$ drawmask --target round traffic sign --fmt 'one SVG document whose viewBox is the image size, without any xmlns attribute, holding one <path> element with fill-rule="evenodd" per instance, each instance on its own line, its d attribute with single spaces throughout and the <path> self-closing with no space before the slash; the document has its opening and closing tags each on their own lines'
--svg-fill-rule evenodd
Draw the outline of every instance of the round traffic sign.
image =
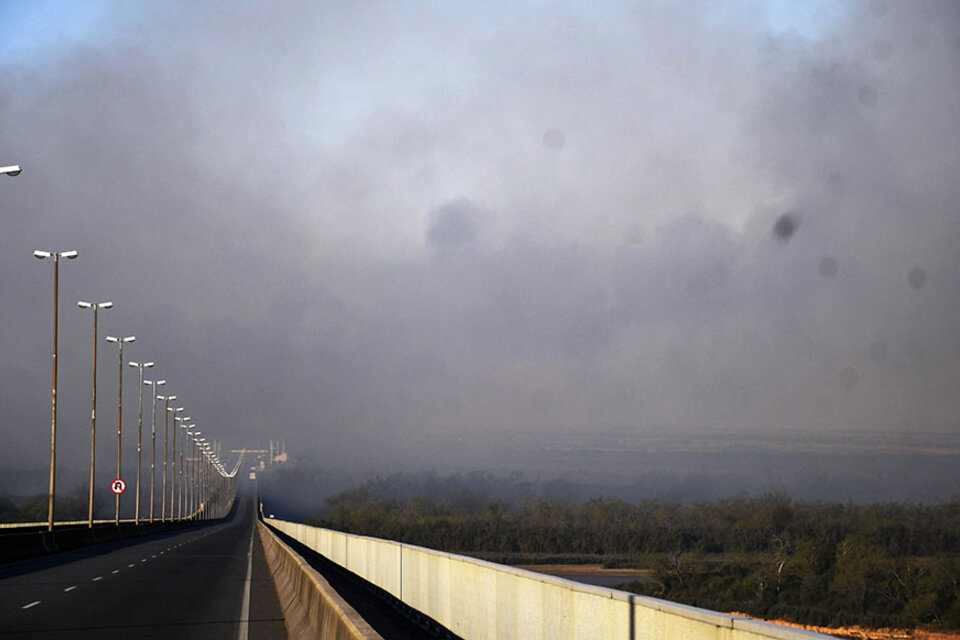
<svg viewBox="0 0 960 640">
<path fill-rule="evenodd" d="M 126 490 L 126 484 L 122 479 L 118 478 L 111 483 L 111 491 L 118 495 L 122 494 Z"/>
</svg>

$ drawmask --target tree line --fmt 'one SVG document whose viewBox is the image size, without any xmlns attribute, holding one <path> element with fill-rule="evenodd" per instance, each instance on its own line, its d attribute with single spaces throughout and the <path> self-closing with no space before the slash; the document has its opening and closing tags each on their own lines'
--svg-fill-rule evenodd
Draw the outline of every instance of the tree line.
<svg viewBox="0 0 960 640">
<path fill-rule="evenodd" d="M 378 479 L 329 497 L 309 521 L 320 526 L 501 561 L 529 562 L 530 558 L 588 559 L 649 569 L 653 580 L 622 585 L 635 592 L 717 610 L 738 611 L 767 619 L 779 618 L 807 624 L 882 627 L 960 629 L 960 499 L 933 505 L 895 503 L 851 504 L 794 501 L 784 495 L 746 496 L 688 504 L 648 500 L 636 503 L 601 497 L 580 503 L 539 495 L 516 502 L 483 496 L 458 476 L 447 483 L 433 475 L 418 483 L 426 492 L 416 492 L 417 478 L 398 476 Z"/>
</svg>

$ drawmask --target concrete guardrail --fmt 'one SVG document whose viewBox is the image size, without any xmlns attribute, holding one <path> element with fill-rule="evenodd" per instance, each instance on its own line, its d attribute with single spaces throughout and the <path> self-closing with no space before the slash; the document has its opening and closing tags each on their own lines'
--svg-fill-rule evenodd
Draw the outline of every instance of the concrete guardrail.
<svg viewBox="0 0 960 640">
<path fill-rule="evenodd" d="M 396 597 L 400 601 L 430 617 L 460 637 L 472 640 L 482 638 L 652 640 L 681 639 L 740 640 L 810 640 L 827 636 L 605 588 L 588 585 L 466 557 L 390 541 L 333 531 L 270 518 L 265 522 Z"/>
<path fill-rule="evenodd" d="M 358 613 L 342 599 L 323 577 L 300 556 L 258 520 L 258 533 L 279 597 L 289 638 L 293 640 L 319 638 L 338 640 L 383 640 Z"/>
</svg>

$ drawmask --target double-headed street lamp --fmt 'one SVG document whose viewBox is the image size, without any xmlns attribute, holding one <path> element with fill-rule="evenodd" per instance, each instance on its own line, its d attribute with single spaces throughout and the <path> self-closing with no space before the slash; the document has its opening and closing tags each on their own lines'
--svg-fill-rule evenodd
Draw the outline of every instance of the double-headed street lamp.
<svg viewBox="0 0 960 640">
<path fill-rule="evenodd" d="M 191 515 L 195 515 L 196 511 L 196 492 L 197 466 L 197 462 L 196 458 L 197 454 L 198 437 L 202 432 L 195 429 L 191 435 L 191 456 L 189 462 L 190 475 L 189 492 L 189 508 Z"/>
<path fill-rule="evenodd" d="M 161 521 L 165 520 L 166 512 L 166 487 L 167 471 L 168 449 L 168 420 L 167 416 L 170 411 L 169 402 L 176 399 L 178 396 L 162 396 L 158 395 L 157 398 L 165 402 L 164 411 L 164 453 L 162 473 L 162 488 L 161 511 Z"/>
<path fill-rule="evenodd" d="M 37 259 L 53 258 L 54 264 L 54 302 L 53 345 L 52 411 L 51 434 L 51 446 L 48 509 L 48 531 L 53 531 L 54 515 L 55 487 L 56 442 L 57 416 L 58 332 L 59 266 L 60 257 L 74 259 L 78 256 L 78 252 L 74 250 L 59 252 L 49 252 L 36 250 L 32 253 Z M 3 167 L 8 175 L 17 175 L 20 170 L 18 164 L 11 167 Z M 15 173 L 11 170 L 15 166 Z"/>
<path fill-rule="evenodd" d="M 173 418 L 172 426 L 173 438 L 170 466 L 170 490 L 169 494 L 170 500 L 169 515 L 172 521 L 174 513 L 173 509 L 175 494 L 176 460 L 177 427 L 178 413 L 184 411 L 183 407 L 169 408 Z"/>
<path fill-rule="evenodd" d="M 91 452 L 90 463 L 88 521 L 88 526 L 92 528 L 93 524 L 95 477 L 95 444 L 96 422 L 97 378 L 98 319 L 99 309 L 108 309 L 113 306 L 113 302 L 92 303 L 79 300 L 78 307 L 85 309 L 92 309 L 94 314 L 93 351 L 93 371 L 91 425 Z"/>
<path fill-rule="evenodd" d="M 178 505 L 177 510 L 182 520 L 184 515 L 183 486 L 184 481 L 190 482 L 190 475 L 183 465 L 183 450 L 187 448 L 187 438 L 190 434 L 191 429 L 198 425 L 192 424 L 186 424 L 191 418 L 184 418 L 180 425 L 183 430 L 183 438 L 180 439 L 180 488 L 177 499 Z"/>
<path fill-rule="evenodd" d="M 185 478 L 189 481 L 189 473 L 185 477 L 184 462 L 184 450 L 187 444 L 187 438 L 190 433 L 189 429 L 194 428 L 195 424 L 183 424 L 190 419 L 188 417 L 181 422 L 181 426 L 184 430 L 184 434 L 181 439 L 180 454 L 179 486 L 178 495 L 178 510 L 179 518 L 182 519 L 184 515 L 184 502 L 183 498 L 184 490 L 184 482 Z"/>
<path fill-rule="evenodd" d="M 194 498 L 194 511 L 199 519 L 201 515 L 201 505 L 202 505 L 200 493 L 200 478 L 202 471 L 202 467 L 200 463 L 200 454 L 202 447 L 202 443 L 206 440 L 203 438 L 194 438 L 194 484 L 193 490 Z M 201 433 L 197 431 L 197 436 Z"/>
<path fill-rule="evenodd" d="M 158 397 L 156 393 L 158 387 L 166 384 L 166 380 L 159 380 L 155 381 L 145 380 L 142 384 L 151 386 L 152 404 L 152 418 L 151 431 L 152 445 L 151 468 L 150 497 L 150 521 L 154 522 L 155 481 L 156 451 L 156 401 Z"/>
<path fill-rule="evenodd" d="M 137 455 L 137 475 L 136 488 L 135 511 L 135 523 L 139 526 L 140 516 L 141 476 L 142 424 L 142 400 L 143 398 L 142 389 L 144 385 L 143 374 L 143 369 L 154 367 L 154 362 L 139 363 L 137 362 L 128 362 L 129 366 L 134 367 L 138 369 L 138 428 Z"/>
<path fill-rule="evenodd" d="M 173 431 L 173 451 L 170 452 L 170 509 L 167 513 L 170 515 L 170 519 L 173 520 L 173 499 L 176 494 L 176 484 L 174 481 L 177 476 L 177 414 L 183 411 L 183 407 L 170 407 L 168 410 L 173 417 L 171 427 Z M 163 435 L 166 436 L 166 431 Z M 166 451 L 166 446 L 163 450 Z"/>
<path fill-rule="evenodd" d="M 178 485 L 182 491 L 182 481 L 178 483 L 178 479 L 182 477 L 182 453 L 180 468 L 177 464 L 177 436 L 179 431 L 178 425 L 182 426 L 192 418 L 190 417 L 181 417 L 174 414 L 173 441 L 172 466 L 171 478 L 170 511 L 172 519 L 178 515 L 176 507 L 177 501 Z M 184 443 L 180 442 L 181 452 Z"/>
<path fill-rule="evenodd" d="M 122 338 L 109 336 L 105 338 L 107 342 L 116 343 L 118 346 L 118 401 L 117 452 L 117 479 L 121 479 L 121 461 L 122 439 L 122 387 L 123 371 L 122 367 L 123 357 L 123 343 L 132 342 L 136 340 L 135 336 L 130 336 Z M 119 527 L 120 503 L 120 493 L 116 493 L 115 525 Z"/>
</svg>

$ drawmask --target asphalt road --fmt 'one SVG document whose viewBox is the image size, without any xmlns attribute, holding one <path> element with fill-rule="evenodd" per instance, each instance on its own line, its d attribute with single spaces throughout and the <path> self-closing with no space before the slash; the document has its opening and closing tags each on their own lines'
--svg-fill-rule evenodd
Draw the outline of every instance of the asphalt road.
<svg viewBox="0 0 960 640">
<path fill-rule="evenodd" d="M 276 591 L 264 560 L 261 546 L 255 535 L 255 484 L 243 479 L 234 515 L 222 523 L 103 545 L 0 567 L 0 638 L 68 638 L 72 639 L 151 638 L 259 640 L 287 638 Z"/>
</svg>

